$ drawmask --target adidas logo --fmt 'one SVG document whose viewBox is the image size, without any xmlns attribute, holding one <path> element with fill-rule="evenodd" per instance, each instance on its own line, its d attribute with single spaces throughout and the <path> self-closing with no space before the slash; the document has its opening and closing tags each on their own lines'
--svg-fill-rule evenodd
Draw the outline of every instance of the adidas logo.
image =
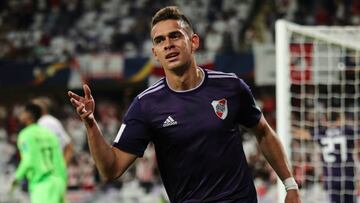
<svg viewBox="0 0 360 203">
<path fill-rule="evenodd" d="M 171 116 L 167 116 L 169 117 L 164 121 L 163 126 L 164 127 L 172 126 L 173 125 L 177 125 L 177 121 L 175 121 Z"/>
</svg>

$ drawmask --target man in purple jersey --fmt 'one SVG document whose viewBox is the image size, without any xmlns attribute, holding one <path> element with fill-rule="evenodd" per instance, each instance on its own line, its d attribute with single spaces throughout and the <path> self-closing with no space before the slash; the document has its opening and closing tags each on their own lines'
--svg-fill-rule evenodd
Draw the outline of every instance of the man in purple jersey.
<svg viewBox="0 0 360 203">
<path fill-rule="evenodd" d="M 357 145 L 358 140 L 357 135 L 360 133 L 355 131 L 354 126 L 346 125 L 344 117 L 339 113 L 340 109 L 336 112 L 332 112 L 328 115 L 329 117 L 326 127 L 322 126 L 317 129 L 314 129 L 312 133 L 315 139 L 320 146 L 322 154 L 323 168 L 324 187 L 328 192 L 331 203 L 356 203 L 357 201 L 356 189 L 355 166 L 355 148 Z"/>
<path fill-rule="evenodd" d="M 287 193 L 285 203 L 300 203 L 297 185 L 293 178 L 282 147 L 275 133 L 269 126 L 255 102 L 249 87 L 234 74 L 204 70 L 196 65 L 194 53 L 199 48 L 199 36 L 195 34 L 189 20 L 175 7 L 167 7 L 158 11 L 153 18 L 151 26 L 151 36 L 153 43 L 152 53 L 164 68 L 166 78 L 160 80 L 137 96 L 129 108 L 112 146 L 105 141 L 93 115 L 95 104 L 88 86 L 84 85 L 84 98 L 69 91 L 70 100 L 79 115 L 85 123 L 91 153 L 100 172 L 106 179 L 111 180 L 118 178 L 137 158 L 142 156 L 149 142 L 154 143 L 159 168 L 164 185 L 171 202 L 178 203 L 223 202 L 250 203 L 257 202 L 257 197 L 251 174 L 246 161 L 239 132 L 238 125 L 242 126 L 256 135 L 260 147 L 267 159 L 284 183 Z"/>
</svg>

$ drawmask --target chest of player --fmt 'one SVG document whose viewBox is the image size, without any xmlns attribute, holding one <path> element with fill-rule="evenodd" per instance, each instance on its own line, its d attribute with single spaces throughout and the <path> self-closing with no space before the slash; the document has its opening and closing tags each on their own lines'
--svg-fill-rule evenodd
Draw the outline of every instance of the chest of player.
<svg viewBox="0 0 360 203">
<path fill-rule="evenodd" d="M 215 96 L 210 94 L 206 95 L 178 95 L 170 95 L 157 103 L 156 107 L 151 112 L 152 117 L 151 122 L 151 126 L 155 140 L 161 138 L 162 141 L 175 142 L 179 143 L 190 141 L 194 139 L 198 139 L 204 136 L 209 137 L 224 134 L 224 132 L 231 130 L 236 126 L 236 119 L 239 106 L 238 105 L 238 97 L 233 94 L 223 94 Z"/>
</svg>

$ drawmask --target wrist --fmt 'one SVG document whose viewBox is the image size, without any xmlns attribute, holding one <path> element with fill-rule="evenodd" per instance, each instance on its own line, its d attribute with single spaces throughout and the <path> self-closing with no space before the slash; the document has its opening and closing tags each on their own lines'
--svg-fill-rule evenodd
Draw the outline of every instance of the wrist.
<svg viewBox="0 0 360 203">
<path fill-rule="evenodd" d="M 293 190 L 298 190 L 298 186 L 294 178 L 292 177 L 288 177 L 290 178 L 286 178 L 283 182 L 286 191 Z"/>
<path fill-rule="evenodd" d="M 91 127 L 95 124 L 95 118 L 92 112 L 89 116 L 84 119 L 84 122 L 86 126 Z"/>
</svg>

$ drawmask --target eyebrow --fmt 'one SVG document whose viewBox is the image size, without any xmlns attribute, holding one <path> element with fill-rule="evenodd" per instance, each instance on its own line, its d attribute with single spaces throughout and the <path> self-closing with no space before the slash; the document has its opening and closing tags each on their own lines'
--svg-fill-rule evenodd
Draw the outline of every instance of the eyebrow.
<svg viewBox="0 0 360 203">
<path fill-rule="evenodd" d="M 169 36 L 176 34 L 180 34 L 183 35 L 182 32 L 181 32 L 177 30 L 172 32 L 171 32 L 166 35 Z M 159 40 L 165 38 L 165 36 L 163 35 L 158 35 L 160 36 L 156 36 L 153 40 L 154 41 Z"/>
<path fill-rule="evenodd" d="M 164 39 L 165 37 L 162 35 L 158 36 L 153 39 L 154 42 L 160 40 Z"/>
</svg>

